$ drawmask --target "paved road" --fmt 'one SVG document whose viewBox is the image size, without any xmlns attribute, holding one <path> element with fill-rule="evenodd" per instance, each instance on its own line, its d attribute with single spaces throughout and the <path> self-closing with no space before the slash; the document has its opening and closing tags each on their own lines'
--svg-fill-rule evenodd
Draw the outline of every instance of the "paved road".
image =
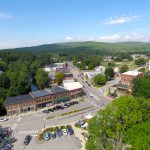
<svg viewBox="0 0 150 150">
<path fill-rule="evenodd" d="M 87 94 L 85 97 L 86 100 L 78 104 L 64 110 L 58 111 L 53 112 L 49 114 L 44 114 L 40 111 L 31 114 L 26 116 L 19 116 L 14 118 L 10 118 L 9 121 L 2 123 L 3 126 L 11 127 L 14 131 L 15 136 L 19 139 L 18 143 L 22 144 L 25 135 L 29 134 L 35 136 L 37 136 L 38 132 L 45 127 L 46 128 L 47 127 L 65 124 L 70 124 L 68 123 L 74 122 L 82 118 L 86 115 L 90 113 L 90 114 L 95 115 L 99 109 L 103 108 L 107 104 L 110 102 L 110 99 L 105 96 L 102 91 L 97 88 L 90 86 L 85 82 L 79 74 L 79 72 L 70 62 L 69 67 L 70 71 L 72 72 L 74 76 L 85 88 L 83 89 L 86 94 Z M 48 117 L 57 116 L 63 113 L 68 112 L 74 109 L 80 109 L 88 107 L 92 107 L 90 106 L 95 106 L 90 109 L 86 110 L 85 110 L 75 113 L 65 116 L 61 117 L 57 117 L 50 119 L 47 120 L 46 118 Z M 36 148 L 37 143 L 33 141 L 33 146 L 34 144 Z"/>
<path fill-rule="evenodd" d="M 110 102 L 110 99 L 104 95 L 104 92 L 98 88 L 91 86 L 90 86 L 83 80 L 81 75 L 80 74 L 78 70 L 75 66 L 72 65 L 72 63 L 69 63 L 69 66 L 68 66 L 71 72 L 72 73 L 73 73 L 75 79 L 76 79 L 86 88 L 83 88 L 84 92 L 89 96 L 92 95 L 94 100 L 92 101 L 94 104 L 95 102 L 93 101 L 95 100 L 98 101 L 99 105 L 102 106 L 102 105 L 104 106 Z"/>
</svg>

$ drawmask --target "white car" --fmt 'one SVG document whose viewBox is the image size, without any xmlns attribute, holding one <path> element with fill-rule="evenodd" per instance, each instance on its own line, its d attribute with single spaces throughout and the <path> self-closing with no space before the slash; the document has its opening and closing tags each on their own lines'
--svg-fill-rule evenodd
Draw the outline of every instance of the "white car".
<svg viewBox="0 0 150 150">
<path fill-rule="evenodd" d="M 87 121 L 86 123 L 84 123 L 81 127 L 87 130 L 88 125 Z"/>
<path fill-rule="evenodd" d="M 68 135 L 67 130 L 66 129 L 62 129 L 63 135 L 66 135 L 64 136 Z"/>
<path fill-rule="evenodd" d="M 3 122 L 9 120 L 5 117 L 0 117 L 0 122 Z"/>
</svg>

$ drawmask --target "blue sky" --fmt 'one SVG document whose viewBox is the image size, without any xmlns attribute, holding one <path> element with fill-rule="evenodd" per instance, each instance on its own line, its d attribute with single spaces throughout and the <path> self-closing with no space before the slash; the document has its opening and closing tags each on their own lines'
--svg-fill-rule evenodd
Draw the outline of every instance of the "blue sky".
<svg viewBox="0 0 150 150">
<path fill-rule="evenodd" d="M 149 8 L 150 4 L 150 0 L 83 0 L 0 0 L 0 48 L 4 48 L 26 46 L 37 45 L 47 43 L 67 42 L 74 41 L 85 41 L 89 40 L 105 42 L 135 41 L 139 41 L 150 42 L 150 10 Z"/>
</svg>

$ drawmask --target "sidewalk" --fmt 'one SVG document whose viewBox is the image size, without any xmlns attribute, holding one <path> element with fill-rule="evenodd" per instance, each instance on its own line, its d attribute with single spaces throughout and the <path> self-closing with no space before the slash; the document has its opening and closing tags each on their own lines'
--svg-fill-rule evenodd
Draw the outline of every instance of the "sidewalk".
<svg viewBox="0 0 150 150">
<path fill-rule="evenodd" d="M 28 111 L 28 112 L 17 114 L 11 116 L 7 116 L 7 118 L 14 118 L 19 117 L 28 116 L 42 112 L 44 110 L 48 110 L 46 109 L 52 108 L 58 105 L 63 105 L 61 103 L 59 104 L 54 105 L 47 107 L 41 108 L 35 111 L 35 110 Z M 81 97 L 77 97 L 79 98 L 72 99 L 69 101 L 68 102 L 78 101 L 82 98 Z M 84 98 L 84 97 L 83 96 L 83 98 Z"/>
<path fill-rule="evenodd" d="M 84 136 L 83 137 L 82 133 L 86 133 L 86 131 L 81 129 L 74 126 L 74 123 L 71 123 L 73 129 L 76 137 L 79 138 L 80 141 L 82 146 L 81 149 L 81 150 L 85 150 L 85 146 L 86 142 Z"/>
</svg>

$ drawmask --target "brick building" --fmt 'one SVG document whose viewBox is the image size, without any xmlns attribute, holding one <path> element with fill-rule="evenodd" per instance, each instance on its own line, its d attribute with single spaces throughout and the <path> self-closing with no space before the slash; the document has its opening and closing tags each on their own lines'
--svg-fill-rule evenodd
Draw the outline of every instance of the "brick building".
<svg viewBox="0 0 150 150">
<path fill-rule="evenodd" d="M 58 86 L 57 87 L 53 87 L 49 89 L 35 91 L 30 93 L 26 95 L 17 96 L 13 97 L 10 97 L 6 98 L 5 106 L 6 106 L 8 116 L 9 115 L 18 114 L 24 112 L 32 110 L 35 110 L 41 107 L 43 107 L 57 103 L 66 101 L 70 99 L 70 92 L 62 87 Z"/>
<path fill-rule="evenodd" d="M 144 73 L 134 70 L 132 71 L 128 71 L 124 73 L 122 73 L 120 77 L 121 77 L 121 80 L 119 85 L 118 88 L 121 89 L 127 90 L 129 92 L 133 91 L 132 90 L 132 83 L 133 79 L 140 77 L 143 77 L 144 75 Z"/>
<path fill-rule="evenodd" d="M 78 82 L 65 82 L 67 83 L 63 83 L 64 88 L 70 92 L 70 97 L 72 98 L 76 98 L 83 95 L 84 93 L 83 92 L 83 88 L 82 90 L 83 86 Z"/>
</svg>

